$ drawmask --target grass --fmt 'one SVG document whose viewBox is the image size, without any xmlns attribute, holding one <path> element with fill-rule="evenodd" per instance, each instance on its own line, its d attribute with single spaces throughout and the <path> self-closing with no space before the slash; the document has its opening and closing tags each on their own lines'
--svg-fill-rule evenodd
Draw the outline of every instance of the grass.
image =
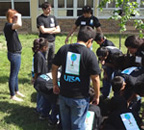
<svg viewBox="0 0 144 130">
<path fill-rule="evenodd" d="M 10 64 L 7 58 L 7 51 L 5 39 L 3 35 L 0 35 L 0 130 L 49 130 L 53 129 L 49 127 L 48 128 L 47 121 L 39 121 L 38 119 L 38 115 L 35 114 L 33 110 L 35 108 L 36 104 L 36 92 L 33 86 L 30 82 L 31 78 L 32 57 L 33 56 L 32 49 L 31 49 L 33 42 L 34 39 L 39 37 L 36 35 L 29 34 L 25 35 L 19 35 L 19 37 L 23 47 L 22 53 L 22 57 L 21 68 L 19 74 L 19 89 L 22 93 L 26 95 L 24 102 L 18 103 L 20 102 L 11 101 L 10 99 L 8 85 L 8 81 L 10 69 Z M 66 37 L 65 35 L 58 35 L 56 38 L 56 43 L 55 41 L 56 47 L 56 52 L 57 52 L 59 48 L 63 45 Z M 119 40 L 118 36 L 113 36 L 107 35 L 108 39 L 114 42 L 114 43 L 118 48 L 119 44 Z M 125 35 L 122 38 L 122 50 L 125 54 L 126 49 L 124 46 Z M 98 46 L 94 41 L 93 48 L 94 53 L 98 47 Z M 74 36 L 72 40 L 74 42 L 76 42 L 76 37 Z"/>
</svg>

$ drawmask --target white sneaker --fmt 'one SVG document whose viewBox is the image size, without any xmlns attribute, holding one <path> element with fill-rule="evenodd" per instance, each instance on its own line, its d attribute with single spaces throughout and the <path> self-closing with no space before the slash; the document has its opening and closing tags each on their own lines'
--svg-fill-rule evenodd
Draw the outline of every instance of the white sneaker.
<svg viewBox="0 0 144 130">
<path fill-rule="evenodd" d="M 11 98 L 12 100 L 22 102 L 24 100 L 15 96 L 12 96 Z"/>
<path fill-rule="evenodd" d="M 24 95 L 18 91 L 19 92 L 16 92 L 17 95 L 23 97 L 25 97 L 25 95 Z"/>
</svg>

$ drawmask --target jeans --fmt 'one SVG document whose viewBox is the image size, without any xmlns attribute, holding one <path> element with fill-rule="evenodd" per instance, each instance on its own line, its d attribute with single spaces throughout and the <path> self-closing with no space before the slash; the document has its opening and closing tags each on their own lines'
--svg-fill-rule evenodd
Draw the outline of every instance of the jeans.
<svg viewBox="0 0 144 130">
<path fill-rule="evenodd" d="M 114 71 L 114 69 L 110 67 L 106 66 L 106 68 L 104 70 L 107 76 L 107 78 L 104 78 L 103 81 L 103 86 L 102 91 L 101 91 L 103 95 L 105 98 L 108 97 L 111 89 L 111 76 Z"/>
<path fill-rule="evenodd" d="M 48 51 L 47 51 L 45 56 L 48 68 L 48 72 L 50 72 L 52 67 L 52 61 L 54 57 L 55 49 L 55 42 L 49 42 L 48 49 Z"/>
<path fill-rule="evenodd" d="M 64 96 L 59 96 L 60 113 L 61 117 L 62 126 L 63 130 L 85 130 L 85 122 L 86 116 L 89 106 L 89 98 L 78 99 L 63 97 Z"/>
<path fill-rule="evenodd" d="M 13 96 L 14 96 L 16 91 L 18 91 L 18 74 L 20 69 L 21 61 L 21 54 L 17 53 L 14 53 L 8 52 L 8 59 L 10 62 L 10 70 L 9 85 L 10 95 Z"/>
</svg>

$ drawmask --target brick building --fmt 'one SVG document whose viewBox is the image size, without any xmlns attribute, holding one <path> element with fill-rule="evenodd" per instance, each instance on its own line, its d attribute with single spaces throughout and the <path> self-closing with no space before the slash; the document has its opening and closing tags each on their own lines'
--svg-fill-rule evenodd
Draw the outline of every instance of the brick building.
<svg viewBox="0 0 144 130">
<path fill-rule="evenodd" d="M 52 14 L 56 16 L 57 18 L 62 31 L 62 33 L 66 33 L 70 30 L 74 23 L 76 18 L 80 15 L 81 15 L 81 10 L 84 5 L 89 5 L 91 6 L 93 10 L 93 14 L 99 19 L 101 24 L 102 24 L 102 32 L 112 34 L 119 33 L 119 31 L 118 20 L 117 22 L 113 20 L 108 20 L 111 15 L 116 8 L 115 7 L 115 3 L 108 4 L 104 7 L 102 13 L 97 7 L 97 6 L 101 0 L 0 0 L 0 33 L 2 33 L 3 28 L 6 21 L 5 14 L 8 8 L 12 8 L 18 10 L 21 14 L 22 12 L 23 26 L 20 30 L 21 33 L 38 33 L 36 26 L 36 17 L 43 12 L 42 11 L 40 7 L 40 5 L 45 1 L 47 1 L 51 3 L 52 5 Z M 143 5 L 140 3 L 144 0 L 132 0 L 139 3 L 139 8 L 138 8 L 140 12 L 140 16 L 133 17 L 135 18 L 133 19 L 137 19 L 139 18 L 144 19 L 144 5 Z M 133 24 L 133 20 L 129 21 L 127 27 L 127 32 L 124 33 L 134 33 L 138 31 L 134 29 Z"/>
</svg>

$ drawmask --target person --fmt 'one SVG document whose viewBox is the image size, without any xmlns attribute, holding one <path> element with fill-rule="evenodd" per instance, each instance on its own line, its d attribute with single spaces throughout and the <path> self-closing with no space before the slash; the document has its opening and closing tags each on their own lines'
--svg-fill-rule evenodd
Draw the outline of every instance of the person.
<svg viewBox="0 0 144 130">
<path fill-rule="evenodd" d="M 48 72 L 52 71 L 51 70 L 52 64 L 52 60 L 54 56 L 55 50 L 55 40 L 56 34 L 60 33 L 61 32 L 60 27 L 58 24 L 56 17 L 50 14 L 51 12 L 51 4 L 47 2 L 44 2 L 41 7 L 42 7 L 43 13 L 44 14 L 39 15 L 37 18 L 37 27 L 39 31 L 39 37 L 43 37 L 47 39 L 49 43 L 49 47 L 45 55 L 46 57 L 46 59 L 48 67 Z"/>
<path fill-rule="evenodd" d="M 6 39 L 7 45 L 8 55 L 8 59 L 10 62 L 10 72 L 9 83 L 10 97 L 12 100 L 19 101 L 23 101 L 23 99 L 17 97 L 16 95 L 21 96 L 19 97 L 24 97 L 26 96 L 19 92 L 18 83 L 18 74 L 20 69 L 21 61 L 21 56 L 22 46 L 18 36 L 17 29 L 19 29 L 22 25 L 21 14 L 16 11 L 17 10 L 12 9 L 8 9 L 8 10 L 6 14 L 7 21 L 4 27 L 4 34 Z"/>
<path fill-rule="evenodd" d="M 117 47 L 111 46 L 108 46 L 104 47 L 99 47 L 96 52 L 96 53 L 100 60 L 103 68 L 104 70 L 103 86 L 101 93 L 102 91 L 102 95 L 104 99 L 108 97 L 110 92 L 111 86 L 111 76 L 113 72 L 117 69 L 117 62 L 115 62 L 114 57 L 117 55 L 121 55 L 122 53 Z"/>
<path fill-rule="evenodd" d="M 44 74 L 48 73 L 47 72 L 46 61 L 45 62 L 44 52 L 46 52 L 48 48 L 48 41 L 44 38 L 39 38 L 34 40 L 32 49 L 34 53 L 34 77 L 32 80 L 33 85 L 34 84 L 36 79 L 37 79 L 39 75 Z M 42 109 L 42 106 L 44 102 L 44 100 L 43 96 L 39 93 L 37 93 L 37 104 L 36 111 L 40 113 Z"/>
<path fill-rule="evenodd" d="M 92 126 L 92 130 L 99 130 L 102 122 L 102 117 L 100 107 L 94 104 L 93 105 L 94 96 L 95 98 L 95 93 L 93 87 L 91 86 L 89 90 L 90 99 L 90 103 L 88 111 L 95 113 L 94 114 L 94 118 L 92 123 L 93 125 Z"/>
<path fill-rule="evenodd" d="M 140 66 L 144 66 L 144 39 L 141 38 L 137 36 L 133 35 L 129 36 L 128 36 L 125 41 L 125 45 L 127 48 L 129 53 L 133 56 L 135 56 L 135 63 L 136 63 Z"/>
<path fill-rule="evenodd" d="M 74 25 L 70 32 L 68 34 L 65 41 L 65 44 L 67 44 L 69 40 L 69 37 L 73 35 L 73 34 L 80 25 L 80 28 L 84 26 L 89 26 L 93 28 L 93 30 L 95 26 L 97 32 L 102 33 L 101 26 L 100 28 L 101 25 L 99 21 L 96 17 L 92 15 L 92 10 L 90 6 L 87 5 L 83 7 L 82 10 L 83 15 L 81 16 L 76 20 Z"/>
<path fill-rule="evenodd" d="M 99 80 L 100 69 L 98 65 L 97 59 L 95 55 L 87 46 L 92 43 L 93 40 L 95 36 L 95 32 L 92 28 L 88 26 L 83 26 L 80 30 L 77 37 L 78 38 L 78 42 L 74 44 L 65 45 L 61 47 L 55 56 L 52 67 L 53 85 L 53 90 L 55 94 L 59 94 L 60 93 L 59 97 L 59 101 L 61 120 L 63 130 L 74 129 L 84 130 L 85 128 L 85 121 L 87 112 L 89 105 L 89 93 L 90 77 L 95 91 L 95 97 L 93 101 L 95 105 L 99 104 L 100 86 L 100 78 Z M 58 69 L 61 65 L 62 71 L 60 81 L 60 88 L 58 87 L 57 80 L 57 73 Z"/>
<path fill-rule="evenodd" d="M 98 43 L 100 47 L 107 46 L 115 46 L 113 42 L 104 37 L 103 33 L 97 33 L 95 39 L 95 40 L 97 43 L 97 45 Z"/>
</svg>

